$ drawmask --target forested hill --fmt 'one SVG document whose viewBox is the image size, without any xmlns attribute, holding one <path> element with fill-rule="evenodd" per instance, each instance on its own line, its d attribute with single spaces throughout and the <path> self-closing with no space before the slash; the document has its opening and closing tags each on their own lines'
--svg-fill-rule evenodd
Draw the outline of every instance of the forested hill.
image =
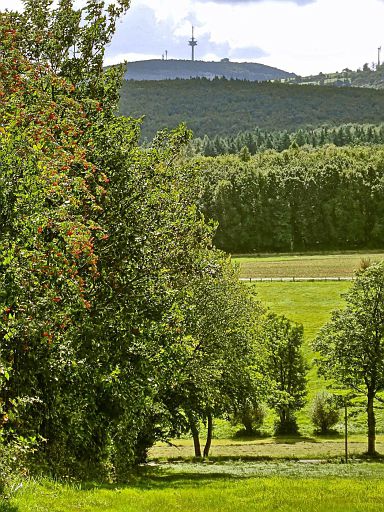
<svg viewBox="0 0 384 512">
<path fill-rule="evenodd" d="M 316 127 L 324 124 L 338 126 L 345 123 L 367 123 L 378 124 L 383 121 L 384 103 L 384 91 L 371 89 L 307 86 L 276 83 L 263 83 L 235 80 L 198 78 L 189 80 L 141 81 L 125 81 L 121 90 L 120 113 L 126 116 L 141 117 L 144 113 L 143 136 L 151 138 L 158 129 L 177 126 L 180 122 L 186 122 L 196 136 L 234 135 L 241 131 L 252 130 L 257 127 L 268 130 L 285 130 L 292 131 L 302 127 L 311 126 Z"/>
<path fill-rule="evenodd" d="M 155 59 L 151 60 L 132 62 L 127 64 L 127 70 L 124 76 L 126 80 L 154 80 L 177 79 L 187 79 L 199 77 L 203 77 L 211 79 L 217 77 L 224 77 L 228 79 L 236 79 L 252 81 L 266 81 L 270 80 L 294 78 L 296 75 L 276 68 L 257 63 L 237 62 L 231 62 L 226 59 L 219 62 L 192 61 L 190 60 L 166 60 Z"/>
</svg>

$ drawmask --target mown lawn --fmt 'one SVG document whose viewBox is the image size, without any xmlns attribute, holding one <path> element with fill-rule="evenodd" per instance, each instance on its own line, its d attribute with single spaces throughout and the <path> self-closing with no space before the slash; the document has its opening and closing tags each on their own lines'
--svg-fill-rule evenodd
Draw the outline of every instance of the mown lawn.
<svg viewBox="0 0 384 512">
<path fill-rule="evenodd" d="M 278 463 L 182 464 L 165 465 L 147 468 L 140 474 L 133 476 L 128 485 L 72 485 L 49 482 L 29 483 L 1 508 L 2 512 L 82 512 L 171 512 L 175 511 L 186 512 L 239 512 L 258 511 L 353 512 L 384 511 L 384 465 L 376 463 L 322 464 L 291 462 Z"/>
<path fill-rule="evenodd" d="M 373 262 L 384 259 L 384 252 L 365 252 L 342 254 L 290 255 L 276 255 L 254 256 L 247 255 L 241 256 L 235 256 L 231 259 L 240 265 L 240 276 L 245 278 L 256 277 L 285 277 L 289 278 L 296 277 L 352 277 L 355 270 L 359 268 L 362 259 L 369 260 Z"/>
<path fill-rule="evenodd" d="M 213 438 L 210 454 L 210 461 L 220 461 L 232 459 L 251 460 L 304 459 L 340 460 L 344 458 L 344 439 L 342 433 L 328 436 L 317 436 L 312 433 L 307 436 L 236 438 Z M 171 446 L 160 442 L 151 449 L 149 455 L 152 460 L 193 460 L 193 445 L 191 439 L 178 439 L 173 441 Z M 365 433 L 350 435 L 348 446 L 349 457 L 360 457 L 367 449 L 367 442 Z M 378 435 L 376 448 L 378 452 L 384 454 L 384 435 Z"/>
</svg>

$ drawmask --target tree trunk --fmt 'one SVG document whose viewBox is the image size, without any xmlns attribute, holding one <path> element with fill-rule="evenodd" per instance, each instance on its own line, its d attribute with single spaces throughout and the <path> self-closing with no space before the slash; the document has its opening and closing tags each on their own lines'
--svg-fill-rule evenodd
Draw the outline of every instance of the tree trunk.
<svg viewBox="0 0 384 512">
<path fill-rule="evenodd" d="M 367 412 L 368 436 L 368 446 L 367 455 L 375 455 L 376 452 L 375 447 L 375 441 L 376 437 L 375 430 L 375 425 L 374 400 L 375 394 L 373 390 L 368 390 Z"/>
<path fill-rule="evenodd" d="M 201 449 L 199 437 L 199 432 L 195 421 L 191 414 L 189 414 L 188 417 L 189 422 L 194 444 L 195 457 L 200 458 L 201 458 Z"/>
<path fill-rule="evenodd" d="M 204 458 L 209 456 L 209 453 L 211 445 L 213 430 L 213 421 L 211 412 L 208 412 L 207 419 L 208 424 L 207 427 L 207 436 L 206 443 L 205 445 L 203 454 Z"/>
<path fill-rule="evenodd" d="M 244 425 L 245 429 L 245 435 L 248 436 L 252 436 L 254 433 L 252 419 L 250 415 L 244 415 L 242 419 L 242 424 Z"/>
</svg>

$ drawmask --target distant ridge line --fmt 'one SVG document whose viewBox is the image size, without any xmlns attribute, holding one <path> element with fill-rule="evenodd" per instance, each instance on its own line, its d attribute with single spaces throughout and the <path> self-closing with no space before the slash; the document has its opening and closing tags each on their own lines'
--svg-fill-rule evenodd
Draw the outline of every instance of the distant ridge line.
<svg viewBox="0 0 384 512">
<path fill-rule="evenodd" d="M 232 62 L 226 58 L 219 62 L 213 61 L 186 60 L 170 59 L 166 60 L 158 59 L 151 59 L 153 60 L 138 61 L 127 63 L 127 70 L 124 75 L 125 80 L 156 80 L 179 79 L 202 78 L 212 79 L 216 77 L 222 77 L 228 79 L 237 79 L 251 81 L 263 81 L 287 79 L 295 78 L 297 75 L 277 68 L 258 63 L 250 62 Z"/>
</svg>

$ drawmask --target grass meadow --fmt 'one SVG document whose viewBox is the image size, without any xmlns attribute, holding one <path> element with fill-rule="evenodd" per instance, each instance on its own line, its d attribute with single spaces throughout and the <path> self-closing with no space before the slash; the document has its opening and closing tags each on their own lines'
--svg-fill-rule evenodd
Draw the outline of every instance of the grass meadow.
<svg viewBox="0 0 384 512">
<path fill-rule="evenodd" d="M 233 462 L 229 464 L 189 464 L 183 463 L 151 466 L 132 476 L 131 481 L 127 485 L 63 484 L 50 481 L 32 482 L 19 491 L 16 497 L 0 506 L 1 512 L 72 512 L 76 511 L 93 512 L 99 511 L 108 512 L 234 512 L 262 511 L 307 512 L 364 512 L 384 510 L 384 465 L 375 463 L 321 464 L 292 462 L 260 463 Z"/>
</svg>

